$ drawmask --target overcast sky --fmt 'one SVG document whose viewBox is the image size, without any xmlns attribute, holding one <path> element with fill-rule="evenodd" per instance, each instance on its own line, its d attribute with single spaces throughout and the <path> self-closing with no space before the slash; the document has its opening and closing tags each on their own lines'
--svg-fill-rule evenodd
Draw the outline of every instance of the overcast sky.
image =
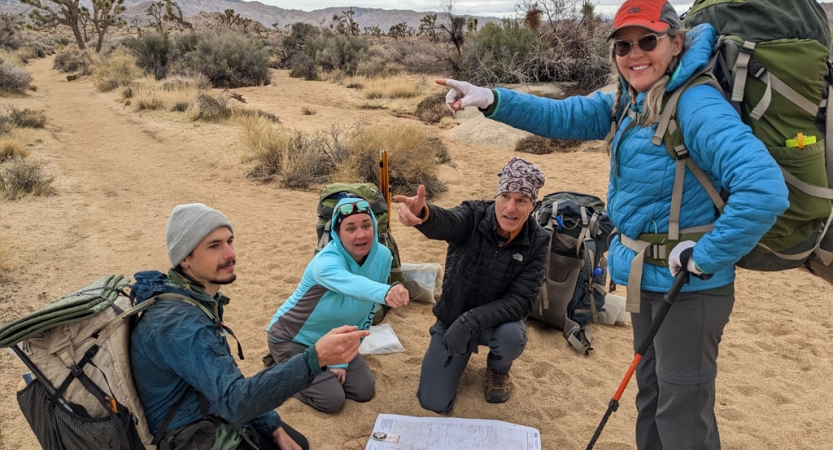
<svg viewBox="0 0 833 450">
<path fill-rule="evenodd" d="M 342 7 L 346 8 L 350 6 L 369 8 L 392 9 L 400 9 L 420 11 L 436 11 L 440 9 L 438 0 L 433 0 L 310 0 L 299 1 L 294 0 L 258 0 L 263 3 L 280 7 L 286 9 L 297 9 L 308 11 L 330 7 Z M 466 14 L 484 16 L 514 17 L 514 5 L 519 2 L 515 0 L 455 0 L 455 12 L 459 14 Z M 598 12 L 612 16 L 624 0 L 593 0 Z M 671 2 L 681 14 L 691 5 L 693 1 L 677 0 L 671 0 Z"/>
</svg>

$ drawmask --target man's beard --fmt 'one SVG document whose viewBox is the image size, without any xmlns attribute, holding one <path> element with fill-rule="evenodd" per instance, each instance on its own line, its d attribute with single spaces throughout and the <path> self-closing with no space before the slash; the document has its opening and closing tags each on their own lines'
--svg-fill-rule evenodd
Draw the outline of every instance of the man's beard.
<svg viewBox="0 0 833 450">
<path fill-rule="evenodd" d="M 229 279 L 221 280 L 210 280 L 211 285 L 212 284 L 221 285 L 225 285 L 233 283 L 236 279 L 237 275 L 236 274 L 232 274 Z"/>
<path fill-rule="evenodd" d="M 208 281 L 212 284 L 221 285 L 225 285 L 233 283 L 236 279 L 237 275 L 234 273 L 232 273 L 229 278 L 222 280 L 216 279 Z M 230 266 L 236 265 L 236 259 L 232 259 L 226 263 L 218 266 L 218 270 L 222 270 Z"/>
</svg>

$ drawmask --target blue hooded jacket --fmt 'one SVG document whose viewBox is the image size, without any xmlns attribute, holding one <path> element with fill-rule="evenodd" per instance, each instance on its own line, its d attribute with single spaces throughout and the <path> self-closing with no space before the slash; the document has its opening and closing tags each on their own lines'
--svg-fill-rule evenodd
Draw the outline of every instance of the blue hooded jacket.
<svg viewBox="0 0 833 450">
<path fill-rule="evenodd" d="M 734 279 L 734 263 L 750 251 L 788 206 L 787 189 L 779 168 L 761 141 L 756 138 L 719 91 L 707 84 L 688 88 L 680 98 L 677 118 L 685 142 L 696 165 L 704 171 L 718 191 L 722 189 L 730 193 L 723 213 L 715 220 L 714 207 L 706 192 L 692 174 L 686 170 L 680 220 L 680 229 L 715 223 L 713 230 L 702 237 L 694 247 L 693 258 L 702 270 L 714 276 L 708 280 L 694 279 L 682 289 L 688 291 L 704 290 L 729 285 Z M 626 116 L 613 140 L 608 195 L 608 211 L 617 229 L 623 234 L 635 240 L 642 233 L 667 233 L 675 164 L 663 144 L 656 146 L 650 143 L 658 125 L 627 127 L 632 119 Z M 553 100 L 496 88 L 496 100 L 490 118 L 542 136 L 562 139 L 603 140 L 610 130 L 614 94 L 598 91 L 587 97 L 577 96 L 561 100 Z M 668 84 L 667 91 L 671 92 L 706 65 L 716 41 L 715 29 L 703 23 L 686 34 L 686 50 Z M 626 286 L 634 252 L 622 245 L 617 237 L 611 242 L 608 261 L 612 280 Z M 673 280 L 667 267 L 645 264 L 641 289 L 657 292 L 668 291 Z M 646 94 L 642 91 L 633 102 L 624 94 L 621 101 L 636 112 L 642 112 Z M 625 92 L 629 92 L 627 82 L 620 77 Z"/>
<path fill-rule="evenodd" d="M 146 414 L 151 432 L 155 434 L 174 403 L 183 396 L 190 385 L 195 389 L 186 396 L 167 429 L 172 430 L 199 420 L 202 416 L 196 391 L 204 394 L 209 403 L 209 413 L 218 415 L 228 423 L 243 425 L 249 423 L 262 433 L 271 434 L 282 423 L 274 409 L 295 393 L 307 387 L 322 370 L 318 365 L 317 356 L 313 350 L 247 378 L 242 374 L 232 356 L 223 330 L 198 308 L 187 302 L 175 300 L 161 300 L 144 312 L 131 334 L 131 362 L 138 393 Z M 134 275 L 136 281 L 133 288 L 138 303 L 163 293 L 177 293 L 201 302 L 222 321 L 223 308 L 230 300 L 220 293 L 213 297 L 171 269 L 168 276 L 156 271 L 140 272 Z"/>
<path fill-rule="evenodd" d="M 357 263 L 344 247 L 334 225 L 331 230 L 331 240 L 309 263 L 296 290 L 278 309 L 267 329 L 270 340 L 274 342 L 292 342 L 309 347 L 330 330 L 343 325 L 357 325 L 362 331 L 370 328 L 378 303 L 382 305 L 391 286 L 387 284 L 392 262 L 392 255 L 388 248 L 380 244 L 378 238 L 378 225 L 372 210 L 368 210 L 373 224 L 373 236 L 370 251 L 362 264 Z M 333 211 L 331 224 L 335 224 L 340 205 L 362 201 L 355 198 L 346 198 L 339 201 Z M 329 366 L 336 368 L 346 368 L 348 364 Z"/>
</svg>

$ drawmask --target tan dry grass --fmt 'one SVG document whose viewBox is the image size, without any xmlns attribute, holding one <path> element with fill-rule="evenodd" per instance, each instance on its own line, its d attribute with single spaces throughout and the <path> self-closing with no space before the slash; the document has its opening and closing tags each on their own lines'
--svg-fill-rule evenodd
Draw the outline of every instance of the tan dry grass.
<svg viewBox="0 0 833 450">
<path fill-rule="evenodd" d="M 118 88 L 130 85 L 133 81 L 142 77 L 144 72 L 136 66 L 135 58 L 128 55 L 118 55 L 107 58 L 99 56 L 93 60 L 92 74 L 95 86 L 99 91 L 108 92 Z"/>
<path fill-rule="evenodd" d="M 380 149 L 388 150 L 390 170 L 390 187 L 395 194 L 415 192 L 420 183 L 426 186 L 427 196 L 431 197 L 446 190 L 444 184 L 437 179 L 438 158 L 447 158 L 447 151 L 438 139 L 430 136 L 421 128 L 409 125 L 403 126 L 374 126 L 362 128 L 349 142 L 351 152 L 345 161 L 336 168 L 335 172 L 331 177 L 331 181 L 355 182 L 356 179 L 379 184 L 378 158 Z"/>
<path fill-rule="evenodd" d="M 286 131 L 279 125 L 275 125 L 266 118 L 249 115 L 240 115 L 235 118 L 235 122 L 240 126 L 240 140 L 243 146 L 240 156 L 240 160 L 245 163 L 257 161 L 274 161 L 269 164 L 279 170 L 282 157 L 281 147 L 286 147 Z"/>
<path fill-rule="evenodd" d="M 24 144 L 13 138 L 0 138 L 0 163 L 10 160 L 17 157 L 24 158 L 30 155 L 29 149 Z"/>
<path fill-rule="evenodd" d="M 366 99 L 408 99 L 416 97 L 422 94 L 423 88 L 420 84 L 405 78 L 393 77 L 391 78 L 380 78 L 364 79 L 362 91 Z"/>
<path fill-rule="evenodd" d="M 200 88 L 198 84 L 190 84 L 184 83 L 173 85 L 165 85 L 157 81 L 151 77 L 146 77 L 130 83 L 131 99 L 131 103 L 136 110 L 155 110 L 162 109 L 168 111 L 185 111 L 191 104 L 195 102 L 199 95 L 207 92 Z"/>
</svg>

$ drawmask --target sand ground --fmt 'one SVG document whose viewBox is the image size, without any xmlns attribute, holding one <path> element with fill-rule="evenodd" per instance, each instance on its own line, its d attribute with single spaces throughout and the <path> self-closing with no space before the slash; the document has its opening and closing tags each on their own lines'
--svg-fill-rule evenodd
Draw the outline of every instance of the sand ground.
<svg viewBox="0 0 833 450">
<path fill-rule="evenodd" d="M 178 203 L 202 202 L 223 211 L 235 225 L 239 281 L 224 291 L 233 298 L 225 319 L 242 341 L 248 359 L 238 362 L 243 372 L 251 375 L 262 369 L 260 358 L 267 350 L 264 329 L 275 310 L 291 294 L 313 252 L 316 192 L 291 191 L 248 181 L 238 155 L 241 147 L 236 126 L 190 122 L 179 114 L 135 111 L 117 102 L 117 94 L 98 93 L 88 80 L 69 82 L 51 68 L 51 58 L 29 64 L 37 90 L 21 98 L 0 98 L 0 104 L 46 110 L 48 128 L 34 132 L 33 157 L 44 159 L 57 179 L 58 196 L 0 203 L 0 245 L 6 258 L 0 286 L 0 323 L 7 323 L 108 273 L 132 274 L 145 269 L 167 269 L 164 229 L 169 210 Z M 721 348 L 716 407 L 724 449 L 833 449 L 833 325 L 830 286 L 801 271 L 767 274 L 740 271 L 737 283 L 737 302 Z M 633 356 L 630 328 L 594 326 L 595 350 L 589 357 L 572 352 L 559 333 L 531 323 L 527 349 L 513 367 L 514 396 L 503 405 L 486 405 L 482 393 L 485 352 L 474 356 L 460 383 L 459 399 L 450 417 L 499 419 L 540 429 L 544 449 L 584 449 Z M 450 189 L 434 201 L 441 206 L 453 206 L 466 199 L 492 197 L 498 169 L 513 156 L 512 146 L 494 138 L 485 143 L 477 139 L 485 130 L 445 131 L 382 111 L 362 111 L 355 107 L 363 101 L 356 92 L 331 83 L 299 81 L 276 70 L 272 86 L 240 89 L 250 106 L 279 115 L 285 126 L 308 132 L 326 129 L 332 124 L 351 125 L 360 119 L 383 124 L 411 123 L 443 137 L 456 167 L 442 165 L 439 175 Z M 371 429 L 378 413 L 436 416 L 420 408 L 415 396 L 421 362 L 433 317 L 428 304 L 413 304 L 392 312 L 386 320 L 394 328 L 407 352 L 368 358 L 377 382 L 377 398 L 362 404 L 349 401 L 338 415 L 321 414 L 291 398 L 277 410 L 285 420 L 306 434 L 315 450 L 361 448 Z M 602 153 L 581 152 L 538 156 L 522 155 L 538 164 L 548 176 L 544 192 L 571 190 L 605 196 L 608 160 Z M 0 450 L 31 449 L 39 446 L 17 407 L 14 394 L 25 367 L 4 350 L 0 355 Z M 633 450 L 635 381 L 631 383 L 596 447 L 601 450 Z M 393 229 L 404 262 L 444 262 L 445 246 L 394 222 Z M 305 105 L 317 112 L 311 116 L 301 114 Z"/>
</svg>

